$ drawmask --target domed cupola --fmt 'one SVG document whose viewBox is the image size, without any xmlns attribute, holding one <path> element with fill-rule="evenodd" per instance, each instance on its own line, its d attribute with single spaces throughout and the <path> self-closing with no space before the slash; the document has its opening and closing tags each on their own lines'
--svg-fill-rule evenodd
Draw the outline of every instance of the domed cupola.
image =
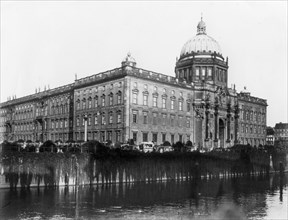
<svg viewBox="0 0 288 220">
<path fill-rule="evenodd" d="M 206 25 L 201 16 L 201 21 L 198 23 L 197 28 L 197 35 L 187 41 L 182 48 L 180 55 L 180 59 L 188 57 L 192 55 L 196 56 L 213 54 L 217 55 L 217 58 L 221 58 L 223 61 L 223 58 L 221 54 L 221 50 L 220 46 L 217 41 L 208 35 L 206 33 Z"/>
<path fill-rule="evenodd" d="M 197 34 L 185 43 L 182 48 L 180 54 L 180 58 L 176 60 L 176 65 L 175 70 L 176 76 L 180 81 L 182 80 L 188 82 L 208 82 L 215 85 L 220 86 L 227 86 L 228 74 L 227 76 L 228 64 L 228 57 L 225 61 L 222 55 L 220 46 L 216 40 L 209 36 L 206 32 L 206 25 L 201 16 L 201 20 L 197 26 Z"/>
<path fill-rule="evenodd" d="M 204 21 L 203 22 L 202 18 L 201 16 L 201 21 L 198 23 L 197 28 L 197 35 L 202 34 L 206 34 L 206 25 Z"/>
</svg>

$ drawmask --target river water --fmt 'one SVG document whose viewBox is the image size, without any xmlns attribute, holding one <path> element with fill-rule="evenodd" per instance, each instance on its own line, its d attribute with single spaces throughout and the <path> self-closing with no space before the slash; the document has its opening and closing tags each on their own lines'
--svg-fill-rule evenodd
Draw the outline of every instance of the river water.
<svg viewBox="0 0 288 220">
<path fill-rule="evenodd" d="M 288 196 L 287 177 L 287 172 L 285 177 L 275 174 L 260 176 L 246 176 L 226 178 L 205 178 L 186 181 L 149 182 L 138 182 L 127 184 L 109 184 L 94 186 L 67 187 L 18 189 L 0 189 L 0 219 L 156 219 L 251 219 L 288 219 L 288 205 L 287 200 Z"/>
</svg>

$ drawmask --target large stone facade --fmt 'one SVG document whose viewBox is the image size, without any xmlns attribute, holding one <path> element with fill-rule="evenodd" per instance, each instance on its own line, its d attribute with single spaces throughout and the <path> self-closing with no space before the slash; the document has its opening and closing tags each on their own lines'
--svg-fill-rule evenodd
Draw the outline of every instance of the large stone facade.
<svg viewBox="0 0 288 220">
<path fill-rule="evenodd" d="M 228 58 L 224 59 L 221 53 L 220 47 L 216 41 L 206 34 L 206 24 L 201 20 L 197 27 L 197 35 L 186 43 L 184 45 L 175 67 L 175 77 L 153 72 L 136 67 L 136 61 L 129 53 L 121 63 L 121 67 L 80 79 L 76 79 L 74 83 L 58 88 L 50 89 L 28 96 L 8 101 L 0 104 L 0 141 L 7 140 L 14 141 L 20 139 L 36 141 L 55 140 L 85 140 L 84 126 L 87 122 L 87 140 L 122 142 L 132 139 L 138 144 L 143 141 L 153 141 L 158 144 L 168 141 L 174 143 L 178 141 L 185 142 L 189 140 L 197 146 L 209 149 L 220 147 L 229 147 L 236 143 L 248 143 L 254 145 L 265 144 L 266 114 L 267 101 L 253 96 L 247 93 L 237 93 L 235 88 L 228 88 Z M 246 132 L 247 125 L 251 130 Z"/>
</svg>

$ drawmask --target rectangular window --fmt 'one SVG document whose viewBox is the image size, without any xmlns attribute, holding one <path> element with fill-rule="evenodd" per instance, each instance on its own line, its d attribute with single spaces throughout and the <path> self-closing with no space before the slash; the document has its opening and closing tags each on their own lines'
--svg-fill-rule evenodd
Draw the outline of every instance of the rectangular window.
<svg viewBox="0 0 288 220">
<path fill-rule="evenodd" d="M 171 144 L 175 143 L 174 142 L 174 134 L 171 134 Z"/>
<path fill-rule="evenodd" d="M 191 106 L 190 102 L 187 102 L 187 112 L 190 112 L 191 110 Z"/>
<path fill-rule="evenodd" d="M 113 113 L 111 111 L 109 114 L 109 124 L 112 124 L 113 122 Z"/>
<path fill-rule="evenodd" d="M 183 137 L 180 133 L 179 135 L 179 141 L 182 142 L 182 137 Z"/>
<path fill-rule="evenodd" d="M 97 125 L 98 125 L 98 117 L 99 116 L 95 115 L 94 120 L 94 124 Z"/>
<path fill-rule="evenodd" d="M 117 115 L 117 123 L 121 123 L 121 112 L 118 112 Z"/>
<path fill-rule="evenodd" d="M 148 104 L 148 96 L 149 95 L 145 94 L 143 96 L 143 105 L 147 106 Z"/>
<path fill-rule="evenodd" d="M 181 101 L 179 101 L 179 111 L 183 111 L 183 102 Z"/>
<path fill-rule="evenodd" d="M 99 103 L 98 105 L 98 97 L 95 97 L 95 107 L 98 107 Z"/>
<path fill-rule="evenodd" d="M 91 116 L 89 116 L 88 119 L 88 126 L 92 125 L 91 124 Z"/>
<path fill-rule="evenodd" d="M 175 102 L 175 100 L 171 100 L 171 110 L 174 110 Z"/>
<path fill-rule="evenodd" d="M 153 113 L 153 125 L 157 125 L 157 113 Z"/>
<path fill-rule="evenodd" d="M 181 127 L 182 126 L 182 122 L 183 116 L 179 116 L 178 119 L 178 126 Z"/>
<path fill-rule="evenodd" d="M 148 140 L 148 133 L 147 132 L 143 132 L 143 142 L 147 142 Z"/>
<path fill-rule="evenodd" d="M 162 143 L 166 141 L 166 134 L 164 132 L 162 135 Z"/>
<path fill-rule="evenodd" d="M 82 121 L 82 126 L 86 125 L 85 124 L 85 120 L 83 116 Z"/>
<path fill-rule="evenodd" d="M 133 136 L 133 140 L 136 144 L 137 140 L 137 132 L 133 132 L 132 134 Z"/>
<path fill-rule="evenodd" d="M 93 134 L 93 140 L 97 140 L 98 139 L 98 135 L 97 131 L 94 131 Z"/>
<path fill-rule="evenodd" d="M 186 127 L 189 128 L 190 128 L 190 118 L 187 118 L 186 121 Z"/>
<path fill-rule="evenodd" d="M 88 101 L 88 108 L 90 109 L 92 106 L 92 100 L 90 98 Z"/>
<path fill-rule="evenodd" d="M 133 123 L 137 123 L 137 119 L 138 113 L 137 111 L 133 111 L 132 114 L 132 121 Z"/>
<path fill-rule="evenodd" d="M 147 112 L 143 112 L 143 124 L 147 124 L 148 122 L 148 113 Z"/>
<path fill-rule="evenodd" d="M 76 121 L 76 126 L 80 126 L 80 118 L 77 118 Z"/>
<path fill-rule="evenodd" d="M 121 135 L 120 131 L 116 131 L 116 142 L 120 142 L 121 141 L 120 138 L 120 133 Z"/>
<path fill-rule="evenodd" d="M 162 114 L 162 125 L 166 125 L 166 123 L 167 115 L 166 114 Z"/>
<path fill-rule="evenodd" d="M 133 104 L 137 104 L 138 103 L 137 100 L 137 93 L 133 93 L 132 96 L 132 102 Z"/>
<path fill-rule="evenodd" d="M 110 140 L 111 142 L 112 138 L 112 131 L 108 131 L 107 134 L 107 140 Z"/>
<path fill-rule="evenodd" d="M 196 78 L 197 81 L 199 79 L 200 71 L 199 67 L 196 68 L 196 74 L 195 72 Z"/>
<path fill-rule="evenodd" d="M 117 96 L 117 104 L 121 104 L 121 95 L 120 92 Z"/>
<path fill-rule="evenodd" d="M 205 67 L 202 67 L 201 71 L 202 69 L 202 78 L 204 81 L 205 77 L 206 71 Z"/>
<path fill-rule="evenodd" d="M 170 116 L 171 121 L 171 125 L 173 128 L 175 121 L 175 116 L 173 115 Z"/>
<path fill-rule="evenodd" d="M 105 104 L 105 96 L 103 96 L 102 99 L 102 105 L 104 108 Z"/>
<path fill-rule="evenodd" d="M 102 114 L 102 119 L 101 124 L 103 125 L 107 124 L 105 122 L 105 114 Z"/>
<path fill-rule="evenodd" d="M 212 68 L 210 67 L 208 67 L 208 77 L 211 81 L 212 79 Z"/>
<path fill-rule="evenodd" d="M 101 131 L 101 142 L 105 142 L 105 131 Z"/>
<path fill-rule="evenodd" d="M 54 121 L 52 121 L 51 124 L 52 129 L 54 129 Z"/>
<path fill-rule="evenodd" d="M 113 95 L 110 95 L 109 98 L 109 105 L 112 106 L 113 104 Z"/>
<path fill-rule="evenodd" d="M 155 96 L 153 96 L 153 107 L 157 107 L 157 97 Z"/>
<path fill-rule="evenodd" d="M 85 109 L 86 109 L 86 100 L 84 100 L 82 104 L 82 108 Z"/>
<path fill-rule="evenodd" d="M 166 109 L 166 99 L 164 98 L 162 98 L 162 108 L 165 109 Z"/>
<path fill-rule="evenodd" d="M 157 135 L 158 137 L 157 133 L 153 133 L 152 136 L 152 141 L 155 143 L 157 143 Z"/>
</svg>

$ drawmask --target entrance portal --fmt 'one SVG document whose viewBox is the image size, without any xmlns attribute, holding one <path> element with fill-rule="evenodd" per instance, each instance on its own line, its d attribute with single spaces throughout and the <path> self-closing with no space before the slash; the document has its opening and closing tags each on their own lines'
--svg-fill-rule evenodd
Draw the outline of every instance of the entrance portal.
<svg viewBox="0 0 288 220">
<path fill-rule="evenodd" d="M 219 119 L 219 133 L 220 147 L 223 148 L 224 148 L 224 140 L 225 128 L 224 121 L 221 119 Z"/>
</svg>

